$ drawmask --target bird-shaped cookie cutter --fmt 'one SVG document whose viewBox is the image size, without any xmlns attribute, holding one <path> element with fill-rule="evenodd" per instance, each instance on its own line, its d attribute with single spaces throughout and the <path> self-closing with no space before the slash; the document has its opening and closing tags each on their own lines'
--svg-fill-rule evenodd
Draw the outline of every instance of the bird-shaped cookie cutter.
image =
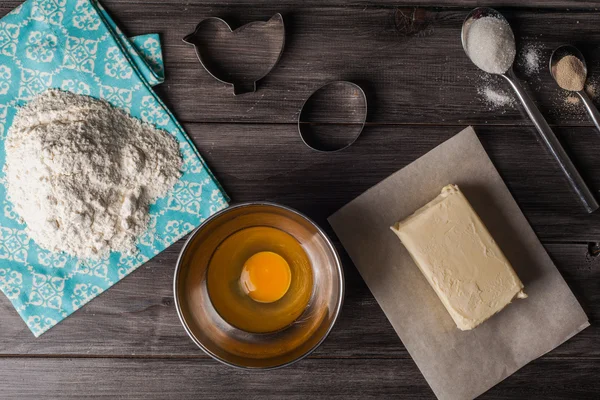
<svg viewBox="0 0 600 400">
<path fill-rule="evenodd" d="M 254 21 L 233 30 L 225 20 L 217 17 L 210 17 L 203 20 L 197 25 L 195 31 L 185 37 L 183 41 L 194 46 L 196 54 L 203 68 L 214 78 L 218 81 L 233 87 L 233 94 L 237 95 L 256 91 L 257 83 L 271 72 L 281 57 L 285 44 L 285 28 L 282 13 L 277 13 L 267 21 Z M 252 52 L 245 56 L 238 50 L 251 48 Z"/>
</svg>

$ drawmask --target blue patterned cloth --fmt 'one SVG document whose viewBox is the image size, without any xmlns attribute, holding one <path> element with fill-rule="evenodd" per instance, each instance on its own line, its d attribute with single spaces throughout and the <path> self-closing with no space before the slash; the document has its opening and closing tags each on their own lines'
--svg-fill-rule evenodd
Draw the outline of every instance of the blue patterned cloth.
<svg viewBox="0 0 600 400">
<path fill-rule="evenodd" d="M 126 38 L 99 4 L 92 0 L 29 0 L 0 20 L 0 141 L 0 166 L 5 164 L 4 139 L 18 108 L 47 88 L 56 88 L 104 99 L 134 116 L 169 132 L 178 140 L 184 163 L 182 177 L 170 193 L 150 206 L 150 224 L 148 230 L 137 242 L 139 252 L 134 256 L 113 252 L 104 259 L 89 261 L 43 250 L 25 233 L 24 227 L 6 197 L 4 172 L 0 172 L 0 287 L 35 336 L 39 336 L 189 232 L 210 215 L 227 206 L 228 200 L 181 126 L 150 87 L 164 80 L 160 42 L 157 35 L 148 35 L 130 39 Z"/>
</svg>

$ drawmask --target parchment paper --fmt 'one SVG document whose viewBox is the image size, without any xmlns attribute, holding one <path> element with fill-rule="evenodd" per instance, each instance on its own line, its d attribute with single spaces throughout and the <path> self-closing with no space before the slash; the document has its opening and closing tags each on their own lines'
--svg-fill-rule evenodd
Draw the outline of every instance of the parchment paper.
<svg viewBox="0 0 600 400">
<path fill-rule="evenodd" d="M 330 223 L 395 330 L 438 398 L 443 399 L 471 399 L 483 393 L 531 361 L 553 349 L 589 325 L 587 317 L 526 220 L 480 143 L 472 128 L 467 128 L 414 162 L 373 187 L 330 217 Z M 472 331 L 460 331 L 397 237 L 389 228 L 438 195 L 442 187 L 451 183 L 459 185 L 523 281 L 528 298 L 515 301 L 502 311 Z"/>
</svg>

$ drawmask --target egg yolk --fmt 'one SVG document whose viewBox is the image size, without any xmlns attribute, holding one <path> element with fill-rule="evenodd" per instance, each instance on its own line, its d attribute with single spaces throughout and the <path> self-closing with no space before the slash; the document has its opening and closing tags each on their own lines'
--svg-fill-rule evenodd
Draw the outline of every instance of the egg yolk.
<svg viewBox="0 0 600 400">
<path fill-rule="evenodd" d="M 246 294 L 255 301 L 263 303 L 269 303 L 274 302 L 282 298 L 289 289 L 291 281 L 291 273 L 290 268 L 286 260 L 279 255 L 273 252 L 266 251 L 257 253 L 250 257 L 245 263 L 243 267 L 240 279 L 241 285 Z"/>
</svg>

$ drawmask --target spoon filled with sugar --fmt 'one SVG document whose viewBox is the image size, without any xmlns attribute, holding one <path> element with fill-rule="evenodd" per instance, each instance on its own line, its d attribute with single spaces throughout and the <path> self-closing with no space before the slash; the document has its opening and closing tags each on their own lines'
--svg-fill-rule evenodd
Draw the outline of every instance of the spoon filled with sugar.
<svg viewBox="0 0 600 400">
<path fill-rule="evenodd" d="M 596 127 L 600 130 L 600 113 L 588 95 L 585 90 L 585 84 L 587 77 L 587 65 L 582 53 L 576 47 L 569 45 L 564 45 L 555 49 L 551 56 L 549 65 L 551 75 L 562 89 L 574 92 L 579 96 L 589 115 Z"/>
<path fill-rule="evenodd" d="M 496 10 L 486 7 L 479 7 L 470 12 L 462 24 L 461 39 L 464 51 L 471 61 L 479 68 L 485 72 L 502 76 L 509 83 L 535 126 L 541 141 L 558 163 L 572 189 L 579 198 L 589 214 L 600 207 L 598 203 L 554 133 L 533 101 L 524 90 L 515 74 L 512 66 L 516 55 L 516 48 L 514 34 L 507 20 Z"/>
</svg>

